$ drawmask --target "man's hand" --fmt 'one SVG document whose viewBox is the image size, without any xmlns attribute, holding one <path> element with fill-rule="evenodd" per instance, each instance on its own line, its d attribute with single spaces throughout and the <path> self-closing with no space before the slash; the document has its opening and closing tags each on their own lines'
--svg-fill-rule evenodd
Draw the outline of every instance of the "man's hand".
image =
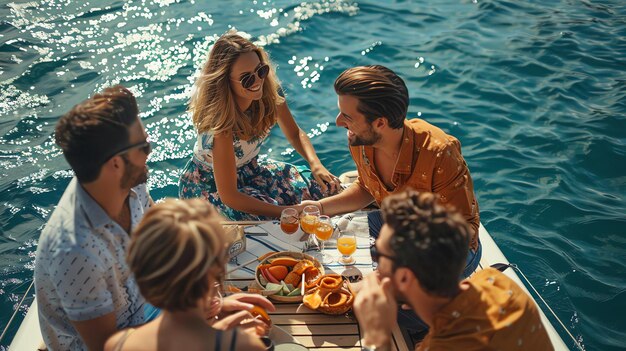
<svg viewBox="0 0 626 351">
<path fill-rule="evenodd" d="M 365 345 L 370 346 L 383 347 L 389 345 L 391 339 L 392 329 L 396 322 L 397 314 L 397 303 L 392 290 L 391 282 L 389 278 L 383 278 L 380 283 L 376 274 L 370 274 L 364 279 L 359 292 L 356 297 L 353 308 L 356 316 L 363 331 L 363 341 Z"/>
<path fill-rule="evenodd" d="M 304 207 L 309 206 L 313 206 L 317 207 L 320 211 L 320 214 L 324 214 L 322 212 L 322 207 L 319 202 L 320 201 L 308 200 L 303 200 L 299 205 L 291 206 L 293 207 L 297 210 L 299 214 L 304 210 Z"/>
</svg>

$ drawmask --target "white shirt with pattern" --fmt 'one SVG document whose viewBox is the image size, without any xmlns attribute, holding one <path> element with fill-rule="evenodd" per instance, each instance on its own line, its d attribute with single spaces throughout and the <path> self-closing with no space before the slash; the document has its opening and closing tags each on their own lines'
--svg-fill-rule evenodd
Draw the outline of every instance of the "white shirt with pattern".
<svg viewBox="0 0 626 351">
<path fill-rule="evenodd" d="M 41 234 L 36 255 L 35 276 L 35 283 L 40 325 L 45 342 L 49 350 L 87 350 L 86 346 L 70 321 L 83 321 L 98 318 L 115 311 L 117 328 L 119 329 L 144 323 L 144 300 L 125 260 L 130 240 L 129 234 L 110 218 L 98 204 L 82 187 L 74 177 L 71 181 Z M 137 225 L 150 205 L 150 199 L 145 183 L 130 190 L 129 203 L 131 218 L 131 229 Z"/>
</svg>

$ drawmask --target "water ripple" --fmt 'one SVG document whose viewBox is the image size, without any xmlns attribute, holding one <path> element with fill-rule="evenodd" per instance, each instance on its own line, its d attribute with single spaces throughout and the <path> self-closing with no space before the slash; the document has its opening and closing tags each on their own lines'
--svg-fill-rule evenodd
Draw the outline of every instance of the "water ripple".
<svg viewBox="0 0 626 351">
<path fill-rule="evenodd" d="M 481 219 L 511 261 L 518 263 L 579 340 L 589 349 L 616 350 L 624 348 L 626 319 L 617 312 L 626 309 L 625 219 L 626 199 L 626 5 L 619 0 L 542 2 L 490 1 L 363 2 L 334 0 L 309 1 L 234 1 L 227 8 L 218 2 L 165 0 L 97 1 L 41 0 L 0 6 L 0 219 L 0 324 L 6 321 L 31 280 L 36 242 L 43 225 L 73 174 L 53 142 L 55 121 L 73 105 L 109 84 L 123 83 L 137 95 L 141 114 L 155 149 L 147 161 L 152 171 L 149 184 L 154 199 L 177 195 L 177 181 L 196 137 L 185 107 L 195 78 L 216 38 L 233 27 L 269 51 L 297 122 L 309 134 L 324 164 L 336 174 L 355 168 L 346 156 L 345 130 L 333 127 L 337 109 L 332 85 L 336 76 L 351 65 L 384 64 L 404 77 L 411 92 L 409 117 L 422 117 L 460 138 L 481 206 Z M 280 130 L 274 129 L 262 153 L 267 156 L 304 165 L 304 161 L 290 148 Z"/>
</svg>

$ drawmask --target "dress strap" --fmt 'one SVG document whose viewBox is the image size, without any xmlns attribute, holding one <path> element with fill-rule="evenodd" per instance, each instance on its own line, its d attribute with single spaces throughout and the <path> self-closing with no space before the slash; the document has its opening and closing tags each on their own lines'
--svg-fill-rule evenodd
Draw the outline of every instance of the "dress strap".
<svg viewBox="0 0 626 351">
<path fill-rule="evenodd" d="M 116 345 L 114 351 L 121 351 L 124 344 L 127 339 L 136 329 L 134 328 L 130 328 L 126 329 L 123 335 Z"/>
</svg>

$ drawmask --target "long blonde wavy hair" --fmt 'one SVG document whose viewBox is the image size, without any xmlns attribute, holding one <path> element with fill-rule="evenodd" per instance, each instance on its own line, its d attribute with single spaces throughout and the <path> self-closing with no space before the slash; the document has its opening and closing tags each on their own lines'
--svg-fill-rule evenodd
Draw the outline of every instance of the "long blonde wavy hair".
<svg viewBox="0 0 626 351">
<path fill-rule="evenodd" d="M 215 43 L 209 53 L 200 75 L 195 82 L 195 89 L 189 104 L 189 110 L 192 114 L 193 121 L 198 133 L 212 132 L 216 134 L 231 131 L 241 139 L 246 140 L 264 133 L 276 122 L 277 114 L 277 106 L 283 103 L 284 99 L 278 94 L 279 84 L 272 65 L 266 52 L 261 48 L 232 31 L 230 31 L 219 38 Z M 238 106 L 231 85 L 230 75 L 232 67 L 240 55 L 249 52 L 256 52 L 261 62 L 270 65 L 270 71 L 263 84 L 263 93 L 261 99 L 253 102 L 248 116 Z"/>
<path fill-rule="evenodd" d="M 184 310 L 195 307 L 199 301 L 213 293 L 213 284 L 221 282 L 225 269 L 229 242 L 220 223 L 222 218 L 207 200 L 197 199 L 180 200 L 176 199 L 168 199 L 155 205 L 147 212 L 138 226 L 132 234 L 127 260 L 141 293 L 149 303 L 157 307 L 168 310 Z"/>
</svg>

